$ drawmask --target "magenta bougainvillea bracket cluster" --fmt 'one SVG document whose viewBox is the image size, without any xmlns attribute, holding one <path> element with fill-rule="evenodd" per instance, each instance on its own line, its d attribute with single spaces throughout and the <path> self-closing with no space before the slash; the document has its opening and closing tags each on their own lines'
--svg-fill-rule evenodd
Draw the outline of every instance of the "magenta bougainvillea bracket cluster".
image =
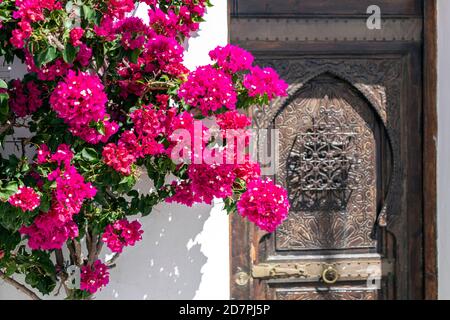
<svg viewBox="0 0 450 320">
<path fill-rule="evenodd" d="M 68 299 L 88 299 L 109 282 L 109 270 L 123 250 L 141 240 L 143 231 L 137 219 L 150 213 L 155 205 L 162 202 L 179 203 L 190 206 L 196 203 L 212 203 L 214 198 L 223 199 L 228 213 L 241 215 L 267 232 L 273 232 L 286 217 L 289 209 L 286 191 L 269 179 L 262 177 L 260 166 L 249 157 L 247 139 L 243 148 L 231 142 L 227 131 L 240 131 L 245 138 L 252 121 L 244 111 L 251 105 L 266 106 L 271 99 L 286 95 L 287 85 L 273 69 L 255 66 L 252 55 L 239 47 L 229 45 L 211 50 L 210 56 L 213 63 L 190 71 L 183 65 L 183 41 L 196 30 L 210 4 L 208 0 L 0 0 L 0 54 L 5 62 L 22 61 L 28 70 L 23 78 L 0 82 L 0 144 L 19 127 L 27 127 L 32 137 L 20 140 L 22 151 L 15 155 L 0 156 L 0 277 L 35 299 L 37 291 L 42 295 L 65 292 Z M 139 178 L 145 174 L 154 182 L 151 191 L 143 195 L 134 188 Z M 78 267 L 80 276 L 79 287 L 69 284 L 69 266 Z M 148 6 L 148 22 L 131 15 L 138 5 Z M 103 262 L 99 257 L 102 249 L 115 253 L 112 259 Z M 26 285 L 16 282 L 14 274 L 23 274 Z M 32 157 L 27 157 L 29 147 L 34 151 Z"/>
</svg>

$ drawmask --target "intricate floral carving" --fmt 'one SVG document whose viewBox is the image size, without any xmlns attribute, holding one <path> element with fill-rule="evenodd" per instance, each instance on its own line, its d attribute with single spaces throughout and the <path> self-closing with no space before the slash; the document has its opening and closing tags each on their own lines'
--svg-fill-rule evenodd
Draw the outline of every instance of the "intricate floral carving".
<svg viewBox="0 0 450 320">
<path fill-rule="evenodd" d="M 300 288 L 298 291 L 280 291 L 276 294 L 278 300 L 376 300 L 378 295 L 376 290 L 357 290 L 350 288 L 346 288 L 332 289 L 324 288 L 324 291 L 316 290 L 306 290 L 302 291 Z"/>
<path fill-rule="evenodd" d="M 297 134 L 287 159 L 287 185 L 291 206 L 294 211 L 328 211 L 345 210 L 353 190 L 357 188 L 358 183 L 355 179 L 354 171 L 358 156 L 353 147 L 354 140 L 358 139 L 357 132 L 362 130 L 353 124 L 348 125 L 340 122 L 343 110 L 332 105 L 328 108 L 324 106 L 329 103 L 327 95 L 324 100 L 325 105 L 319 107 L 317 111 L 317 117 L 311 116 L 311 126 Z"/>
<path fill-rule="evenodd" d="M 276 180 L 288 188 L 293 206 L 289 218 L 276 232 L 276 247 L 280 250 L 341 249 L 368 247 L 375 247 L 375 241 L 370 237 L 376 218 L 376 144 L 371 125 L 376 120 L 372 111 L 368 105 L 350 85 L 329 75 L 324 75 L 316 78 L 307 83 L 292 102 L 280 111 L 274 119 L 274 126 L 280 131 L 280 152 Z M 308 156 L 314 158 L 300 164 L 306 166 L 298 176 L 295 172 L 298 168 L 292 163 L 298 160 L 292 153 L 292 146 L 298 142 L 298 137 L 310 136 L 316 126 L 320 127 L 321 133 L 312 134 L 332 145 L 325 148 L 334 150 Z M 342 181 L 333 181 L 333 175 L 348 174 L 351 165 L 353 174 L 345 180 L 354 186 L 352 191 L 343 188 Z M 328 193 L 334 194 L 334 205 L 322 198 Z M 339 197 L 346 197 L 345 203 L 339 203 Z M 310 202 L 308 209 L 308 200 L 316 200 L 320 203 Z M 356 166 L 355 156 L 358 155 L 358 165 Z M 314 147 L 308 147 L 315 153 Z"/>
<path fill-rule="evenodd" d="M 375 111 L 385 130 L 388 149 L 392 152 L 389 156 L 391 161 L 390 172 L 385 173 L 387 181 L 390 181 L 384 195 L 384 201 L 378 213 L 378 223 L 385 226 L 389 221 L 394 222 L 395 216 L 400 210 L 400 203 L 394 200 L 402 197 L 402 188 L 400 184 L 403 168 L 400 158 L 400 137 L 400 122 L 403 63 L 403 59 L 397 57 L 384 59 L 333 59 L 293 58 L 280 56 L 276 58 L 268 58 L 260 57 L 257 63 L 276 69 L 285 80 L 290 84 L 288 97 L 274 100 L 267 108 L 254 108 L 253 113 L 254 125 L 258 128 L 272 128 L 274 118 L 281 109 L 293 101 L 308 82 L 320 75 L 326 73 L 334 75 L 346 81 L 360 93 L 370 103 L 370 107 Z M 391 218 L 385 217 L 388 211 Z"/>
</svg>

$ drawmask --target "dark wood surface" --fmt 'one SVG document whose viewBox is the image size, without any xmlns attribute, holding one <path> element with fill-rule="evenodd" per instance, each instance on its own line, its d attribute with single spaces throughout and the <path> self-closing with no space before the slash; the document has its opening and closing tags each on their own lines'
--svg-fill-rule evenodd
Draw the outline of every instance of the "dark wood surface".
<svg viewBox="0 0 450 320">
<path fill-rule="evenodd" d="M 374 4 L 379 5 L 382 9 L 382 14 L 389 16 L 422 16 L 422 5 L 421 0 L 321 0 L 286 0 L 282 1 L 266 0 L 230 0 L 231 12 L 232 15 L 246 16 L 275 16 L 279 17 L 290 16 L 362 16 L 366 15 L 366 11 L 369 6 Z"/>
<path fill-rule="evenodd" d="M 424 41 L 365 41 L 327 42 L 265 41 L 257 39 L 240 39 L 235 43 L 253 52 L 260 59 L 285 57 L 289 59 L 301 58 L 348 59 L 355 57 L 362 59 L 400 59 L 404 65 L 403 88 L 400 93 L 402 101 L 399 119 L 391 118 L 391 122 L 401 121 L 398 125 L 401 149 L 399 157 L 401 165 L 400 183 L 405 188 L 399 191 L 397 201 L 401 207 L 400 213 L 387 210 L 388 222 L 387 232 L 379 232 L 380 246 L 386 257 L 397 259 L 396 281 L 389 280 L 383 296 L 406 299 L 437 299 L 436 235 L 436 94 L 436 29 L 435 0 L 424 0 Z M 239 284 L 236 280 L 237 275 L 250 274 L 251 266 L 264 260 L 270 250 L 273 250 L 274 236 L 261 234 L 239 216 L 235 215 L 230 218 L 231 234 L 231 293 L 233 299 L 275 299 L 274 291 L 268 287 L 264 281 L 249 279 Z M 364 1 L 250 1 L 230 1 L 231 15 L 238 7 L 240 15 L 270 15 L 274 18 L 284 18 L 287 12 L 293 12 L 302 5 L 305 13 L 315 15 L 320 7 L 328 14 L 333 14 L 337 17 L 344 15 L 359 15 L 360 6 L 367 5 Z M 383 2 L 383 11 L 395 15 L 416 17 L 422 14 L 422 1 L 399 0 Z M 235 28 L 231 22 L 230 38 L 243 31 Z M 280 6 L 267 6 L 268 2 L 275 3 Z M 380 167 L 389 168 L 388 163 Z M 350 5 L 344 7 L 343 2 Z M 230 19 L 238 19 L 232 15 Z M 369 294 L 367 298 L 375 298 Z M 349 299 L 355 295 L 349 294 Z"/>
<path fill-rule="evenodd" d="M 437 15 L 436 0 L 425 0 L 424 39 L 424 82 L 423 86 L 424 98 L 424 155 L 423 159 L 424 165 L 424 227 L 425 225 L 424 236 L 425 259 L 424 263 L 425 273 L 424 282 L 425 280 L 425 299 L 437 299 L 438 287 L 437 261 L 436 224 L 437 210 L 436 201 L 437 197 L 436 186 L 437 162 L 436 157 L 437 143 L 436 145 L 437 129 L 437 101 L 436 97 L 437 73 Z"/>
</svg>

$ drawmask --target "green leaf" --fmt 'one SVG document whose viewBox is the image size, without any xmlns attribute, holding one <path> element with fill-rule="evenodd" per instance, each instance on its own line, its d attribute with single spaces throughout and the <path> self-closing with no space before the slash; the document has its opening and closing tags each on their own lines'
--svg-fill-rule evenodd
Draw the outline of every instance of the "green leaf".
<svg viewBox="0 0 450 320">
<path fill-rule="evenodd" d="M 94 162 L 98 160 L 99 158 L 96 150 L 92 148 L 84 148 L 81 153 L 82 158 L 87 161 L 92 162 Z"/>
<path fill-rule="evenodd" d="M 67 298 L 64 299 L 68 300 L 85 300 L 92 296 L 89 292 L 83 290 L 77 289 L 76 290 L 72 290 L 70 294 Z"/>
<path fill-rule="evenodd" d="M 51 259 L 50 252 L 40 251 L 37 250 L 32 252 L 32 255 L 34 259 L 36 259 L 37 264 L 43 273 L 50 276 L 54 274 L 55 272 L 55 267 Z"/>
<path fill-rule="evenodd" d="M 130 61 L 133 63 L 137 63 L 139 56 L 141 52 L 139 48 L 134 50 L 133 50 L 130 55 Z"/>
<path fill-rule="evenodd" d="M 2 186 L 0 189 L 0 199 L 4 200 L 5 201 L 12 195 L 16 193 L 18 189 L 18 183 L 15 181 L 11 181 L 7 183 L 6 186 Z"/>
<path fill-rule="evenodd" d="M 67 43 L 64 50 L 62 54 L 63 56 L 64 61 L 68 63 L 73 63 L 79 50 L 79 48 L 78 47 L 74 47 L 72 44 L 68 43 Z"/>
<path fill-rule="evenodd" d="M 8 101 L 9 97 L 7 93 L 0 93 L 0 114 L 3 115 L 7 115 L 9 112 L 9 106 Z"/>
<path fill-rule="evenodd" d="M 128 176 L 124 176 L 120 181 L 117 187 L 117 191 L 120 192 L 129 192 L 133 187 L 136 183 L 136 178 L 132 175 Z"/>
<path fill-rule="evenodd" d="M 47 49 L 41 52 L 35 56 L 35 62 L 37 67 L 41 67 L 41 66 L 46 64 L 54 60 L 57 56 L 57 50 L 55 47 L 49 46 Z"/>
<path fill-rule="evenodd" d="M 39 210 L 43 212 L 48 212 L 50 210 L 51 204 L 51 198 L 44 194 L 40 199 L 40 205 Z"/>
<path fill-rule="evenodd" d="M 127 196 L 135 198 L 139 197 L 139 192 L 136 190 L 131 190 L 131 191 L 127 193 Z"/>
<path fill-rule="evenodd" d="M 7 89 L 8 87 L 7 83 L 2 79 L 0 79 L 0 89 Z"/>
<path fill-rule="evenodd" d="M 96 124 L 96 128 L 98 132 L 102 135 L 105 135 L 105 127 L 104 122 L 99 122 Z"/>
<path fill-rule="evenodd" d="M 10 261 L 10 263 L 8 263 L 6 267 L 6 272 L 4 273 L 8 276 L 12 276 L 17 270 L 17 266 L 18 267 L 17 265 L 14 261 Z"/>
<path fill-rule="evenodd" d="M 139 212 L 143 215 L 141 216 L 146 216 L 150 214 L 152 211 L 153 207 L 157 204 L 159 199 L 157 193 L 153 193 L 143 196 L 141 196 L 141 198 L 137 205 Z"/>
<path fill-rule="evenodd" d="M 154 184 L 156 189 L 159 189 L 164 185 L 165 181 L 165 175 L 161 174 L 158 174 L 154 179 Z"/>
<path fill-rule="evenodd" d="M 91 20 L 94 18 L 95 18 L 95 11 L 90 7 L 86 5 L 83 5 L 81 8 L 81 14 L 85 19 L 90 21 Z"/>
<path fill-rule="evenodd" d="M 100 189 L 98 189 L 94 199 L 96 202 L 103 206 L 107 206 L 109 204 L 107 198 L 106 200 L 105 193 Z"/>
<path fill-rule="evenodd" d="M 8 252 L 15 249 L 15 247 L 19 244 L 21 240 L 21 236 L 18 232 L 14 232 L 6 229 L 0 225 L 0 249 L 2 249 Z"/>
<path fill-rule="evenodd" d="M 28 224 L 29 220 L 35 217 L 29 212 L 24 212 L 19 208 L 14 207 L 10 205 L 6 202 L 0 202 L 0 225 L 9 230 L 14 232 L 19 230 L 24 224 Z"/>
<path fill-rule="evenodd" d="M 47 276 L 43 276 L 38 273 L 34 273 L 33 271 L 28 273 L 27 273 L 25 277 L 25 282 L 31 286 L 31 287 L 35 288 L 41 292 L 43 294 L 50 294 L 56 286 L 56 282 L 53 277 Z"/>
</svg>

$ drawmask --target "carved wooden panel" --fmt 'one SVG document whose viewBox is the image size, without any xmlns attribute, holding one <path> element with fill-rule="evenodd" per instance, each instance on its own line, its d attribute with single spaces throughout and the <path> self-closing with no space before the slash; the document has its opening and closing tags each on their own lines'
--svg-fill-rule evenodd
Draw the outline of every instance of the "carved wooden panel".
<svg viewBox="0 0 450 320">
<path fill-rule="evenodd" d="M 280 143 L 279 165 L 277 169 L 276 180 L 287 188 L 292 206 L 289 218 L 277 231 L 276 240 L 278 250 L 345 249 L 376 246 L 374 240 L 370 237 L 376 218 L 376 141 L 371 127 L 376 120 L 372 109 L 351 86 L 343 81 L 328 75 L 324 75 L 309 81 L 296 96 L 275 118 L 274 127 L 280 131 Z"/>
<path fill-rule="evenodd" d="M 383 121 L 387 126 L 387 110 L 389 107 L 391 112 L 396 112 L 391 117 L 397 116 L 397 123 L 398 121 L 399 110 L 395 110 L 400 104 L 399 95 L 401 88 L 400 80 L 402 73 L 402 61 L 397 58 L 376 59 L 372 60 L 364 59 L 294 59 L 287 57 L 281 57 L 274 59 L 266 59 L 261 57 L 258 61 L 259 64 L 271 67 L 277 70 L 282 78 L 286 80 L 290 85 L 288 91 L 290 97 L 278 99 L 272 102 L 269 108 L 262 110 L 256 110 L 256 126 L 261 127 L 268 126 L 276 113 L 283 104 L 295 94 L 305 83 L 321 74 L 328 73 L 335 75 L 353 85 L 369 101 Z M 386 97 L 388 93 L 392 95 L 392 100 L 387 103 Z M 393 129 L 396 124 L 390 125 Z"/>
<path fill-rule="evenodd" d="M 363 107 L 359 107 L 360 110 L 372 110 L 362 114 L 372 114 L 374 121 L 380 124 L 385 147 L 385 162 L 389 164 L 384 173 L 384 180 L 379 182 L 383 185 L 383 201 L 379 210 L 377 220 L 382 225 L 386 225 L 386 213 L 389 209 L 392 220 L 399 211 L 399 203 L 389 199 L 400 199 L 402 190 L 399 178 L 404 170 L 400 160 L 400 113 L 403 67 L 403 60 L 398 58 L 376 59 L 336 59 L 332 60 L 324 59 L 293 59 L 281 57 L 274 59 L 258 58 L 259 64 L 271 67 L 277 70 L 282 78 L 286 79 L 290 85 L 288 91 L 289 96 L 275 100 L 267 107 L 254 109 L 252 113 L 255 126 L 259 128 L 268 128 L 274 126 L 274 120 L 281 110 L 292 103 L 308 84 L 312 80 L 323 74 L 330 74 L 342 79 L 341 83 L 350 85 L 344 91 L 358 98 L 352 100 L 357 101 L 366 101 Z"/>
<path fill-rule="evenodd" d="M 359 290 L 354 287 L 326 288 L 325 286 L 322 291 L 314 289 L 304 290 L 281 290 L 276 292 L 276 298 L 279 300 L 376 300 L 378 295 L 376 290 L 364 289 Z"/>
<path fill-rule="evenodd" d="M 332 104 L 327 93 L 318 105 L 313 106 L 314 101 L 307 99 L 311 104 L 298 103 L 297 106 L 307 113 L 301 113 L 303 126 L 296 135 L 291 148 L 287 151 L 285 164 L 286 176 L 286 184 L 292 211 L 345 211 L 355 189 L 357 191 L 360 180 L 357 173 L 361 163 L 355 142 L 359 142 L 361 129 L 358 123 L 346 123 L 345 107 Z M 374 143 L 367 146 L 374 148 Z M 279 116 L 276 121 L 280 121 Z"/>
</svg>

